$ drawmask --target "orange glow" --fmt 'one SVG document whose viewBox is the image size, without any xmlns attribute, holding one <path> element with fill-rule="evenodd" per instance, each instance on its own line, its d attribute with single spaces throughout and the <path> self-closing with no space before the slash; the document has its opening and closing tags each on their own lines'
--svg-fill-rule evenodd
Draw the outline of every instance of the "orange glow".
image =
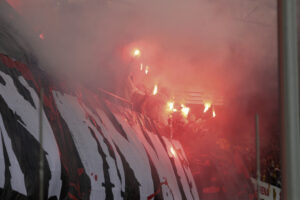
<svg viewBox="0 0 300 200">
<path fill-rule="evenodd" d="M 209 109 L 211 107 L 211 103 L 210 102 L 206 102 L 204 105 L 205 107 L 203 112 L 206 113 Z"/>
<path fill-rule="evenodd" d="M 186 117 L 188 116 L 190 109 L 191 108 L 187 107 L 183 104 L 181 104 L 181 111 L 183 116 Z"/>
<path fill-rule="evenodd" d="M 133 56 L 135 57 L 139 57 L 141 55 L 141 51 L 140 50 L 136 48 L 136 49 L 133 50 Z"/>
<path fill-rule="evenodd" d="M 153 91 L 153 93 L 151 94 L 156 95 L 158 92 L 158 87 L 159 86 L 155 85 Z"/>
<path fill-rule="evenodd" d="M 170 152 L 174 158 L 175 156 L 176 158 L 176 152 L 172 146 L 171 145 Z"/>
<path fill-rule="evenodd" d="M 216 117 L 216 113 L 214 109 L 212 114 L 213 118 L 215 118 Z"/>
<path fill-rule="evenodd" d="M 172 101 L 168 102 L 167 105 L 168 111 L 172 111 L 176 110 L 177 111 L 174 107 L 174 102 Z"/>
<path fill-rule="evenodd" d="M 141 62 L 140 67 L 140 71 L 143 71 L 143 64 Z"/>
<path fill-rule="evenodd" d="M 45 39 L 44 34 L 42 32 L 39 36 L 40 39 L 43 40 Z"/>
<path fill-rule="evenodd" d="M 145 74 L 147 75 L 149 72 L 149 66 L 146 66 L 145 69 Z"/>
</svg>

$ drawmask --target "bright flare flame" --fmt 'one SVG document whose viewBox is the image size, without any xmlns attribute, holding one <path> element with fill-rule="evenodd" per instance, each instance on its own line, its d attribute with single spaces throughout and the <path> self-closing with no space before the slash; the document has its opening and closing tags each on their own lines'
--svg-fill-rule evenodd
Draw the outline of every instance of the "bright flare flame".
<svg viewBox="0 0 300 200">
<path fill-rule="evenodd" d="M 155 85 L 153 91 L 153 93 L 151 94 L 156 95 L 158 92 L 158 87 L 159 86 Z"/>
<path fill-rule="evenodd" d="M 170 153 L 171 153 L 173 157 L 176 157 L 176 152 L 172 146 L 170 149 Z"/>
<path fill-rule="evenodd" d="M 147 75 L 149 72 L 149 66 L 146 66 L 145 69 L 145 74 Z"/>
<path fill-rule="evenodd" d="M 215 118 L 216 117 L 216 113 L 214 109 L 212 114 L 213 118 Z"/>
<path fill-rule="evenodd" d="M 138 57 L 142 54 L 141 53 L 139 49 L 134 49 L 133 51 L 133 55 L 134 57 Z"/>
<path fill-rule="evenodd" d="M 205 107 L 203 112 L 206 113 L 209 109 L 211 107 L 211 103 L 208 102 L 204 104 Z"/>
<path fill-rule="evenodd" d="M 190 109 L 191 108 L 187 107 L 183 104 L 181 106 L 181 111 L 184 117 L 187 117 L 189 113 Z"/>
<path fill-rule="evenodd" d="M 174 111 L 174 103 L 175 102 L 171 101 L 167 103 L 168 111 Z"/>
</svg>

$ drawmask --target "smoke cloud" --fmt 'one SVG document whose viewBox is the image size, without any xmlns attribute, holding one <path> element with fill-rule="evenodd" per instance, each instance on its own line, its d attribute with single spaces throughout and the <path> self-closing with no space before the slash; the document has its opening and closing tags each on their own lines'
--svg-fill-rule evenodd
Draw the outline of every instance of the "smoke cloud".
<svg viewBox="0 0 300 200">
<path fill-rule="evenodd" d="M 142 55 L 140 59 L 151 67 L 149 78 L 144 80 L 146 85 L 151 85 L 155 82 L 172 90 L 190 90 L 216 93 L 224 102 L 223 114 L 219 119 L 225 135 L 234 143 L 244 143 L 250 147 L 254 147 L 254 115 L 257 111 L 261 116 L 262 148 L 268 148 L 271 137 L 278 138 L 278 110 L 277 47 L 276 2 L 272 0 L 257 1 L 217 0 L 213 1 L 209 0 L 154 0 L 150 1 L 142 0 L 73 0 L 49 1 L 29 0 L 25 1 L 17 0 L 9 0 L 10 4 L 16 9 L 26 25 L 13 24 L 24 36 L 33 49 L 42 68 L 64 79 L 79 80 L 116 92 L 123 85 L 129 73 L 138 70 L 140 61 L 132 60 L 129 52 L 135 47 L 140 48 Z"/>
<path fill-rule="evenodd" d="M 266 12 L 265 16 L 258 16 L 263 20 L 252 19 L 253 12 L 262 7 L 253 3 L 242 7 L 239 1 L 208 1 L 204 0 L 172 1 L 138 1 L 134 0 L 106 1 L 95 0 L 91 1 L 78 0 L 60 1 L 44 1 L 32 0 L 24 2 L 17 0 L 10 0 L 10 4 L 16 8 L 24 20 L 34 32 L 35 36 L 31 36 L 30 42 L 35 49 L 40 61 L 47 68 L 76 78 L 83 77 L 89 80 L 97 80 L 99 85 L 115 85 L 121 74 L 125 75 L 134 68 L 129 66 L 129 53 L 128 48 L 135 44 L 142 49 L 143 59 L 151 66 L 154 79 L 161 82 L 167 86 L 171 85 L 179 89 L 216 90 L 221 95 L 237 85 L 246 84 L 252 91 L 252 75 L 264 73 L 269 70 L 273 71 L 276 57 L 276 30 L 274 13 Z M 44 40 L 32 40 L 32 38 L 38 38 L 41 33 Z M 265 1 L 268 8 L 271 1 Z"/>
</svg>

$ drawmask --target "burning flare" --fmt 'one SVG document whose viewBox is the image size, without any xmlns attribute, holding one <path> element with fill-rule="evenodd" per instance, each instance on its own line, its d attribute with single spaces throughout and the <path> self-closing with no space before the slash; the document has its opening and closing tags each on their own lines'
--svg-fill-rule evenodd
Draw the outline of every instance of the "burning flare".
<svg viewBox="0 0 300 200">
<path fill-rule="evenodd" d="M 212 114 L 213 118 L 215 118 L 216 117 L 216 113 L 214 109 Z"/>
<path fill-rule="evenodd" d="M 149 66 L 146 66 L 145 69 L 145 74 L 147 75 L 149 72 Z"/>
<path fill-rule="evenodd" d="M 134 48 L 132 55 L 133 53 L 133 57 L 139 57 L 141 55 L 141 51 L 140 50 L 136 48 L 135 50 Z"/>
<path fill-rule="evenodd" d="M 209 109 L 211 107 L 211 103 L 210 102 L 206 102 L 204 105 L 204 107 L 205 107 L 203 112 L 206 113 Z"/>
<path fill-rule="evenodd" d="M 174 103 L 175 102 L 171 101 L 167 103 L 168 111 L 174 111 Z"/>
<path fill-rule="evenodd" d="M 170 151 L 170 152 L 173 157 L 176 157 L 176 153 L 175 149 L 171 146 Z"/>
<path fill-rule="evenodd" d="M 151 94 L 156 95 L 158 92 L 158 87 L 159 86 L 155 85 L 153 91 L 153 93 Z"/>
<path fill-rule="evenodd" d="M 143 64 L 141 62 L 140 67 L 140 71 L 143 71 Z"/>
<path fill-rule="evenodd" d="M 187 107 L 183 104 L 181 104 L 181 111 L 183 116 L 186 117 L 188 116 L 190 109 L 191 108 Z"/>
</svg>

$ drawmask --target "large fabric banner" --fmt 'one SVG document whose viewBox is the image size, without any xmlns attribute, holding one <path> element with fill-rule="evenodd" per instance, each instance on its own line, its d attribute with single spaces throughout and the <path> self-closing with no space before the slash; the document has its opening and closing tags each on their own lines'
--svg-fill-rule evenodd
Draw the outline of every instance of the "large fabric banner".
<svg viewBox="0 0 300 200">
<path fill-rule="evenodd" d="M 275 186 L 265 182 L 260 181 L 260 186 L 259 190 L 260 194 L 260 199 L 263 200 L 280 200 L 281 188 Z M 257 180 L 253 178 L 251 178 L 251 182 L 252 182 L 255 188 L 257 188 Z"/>
</svg>

